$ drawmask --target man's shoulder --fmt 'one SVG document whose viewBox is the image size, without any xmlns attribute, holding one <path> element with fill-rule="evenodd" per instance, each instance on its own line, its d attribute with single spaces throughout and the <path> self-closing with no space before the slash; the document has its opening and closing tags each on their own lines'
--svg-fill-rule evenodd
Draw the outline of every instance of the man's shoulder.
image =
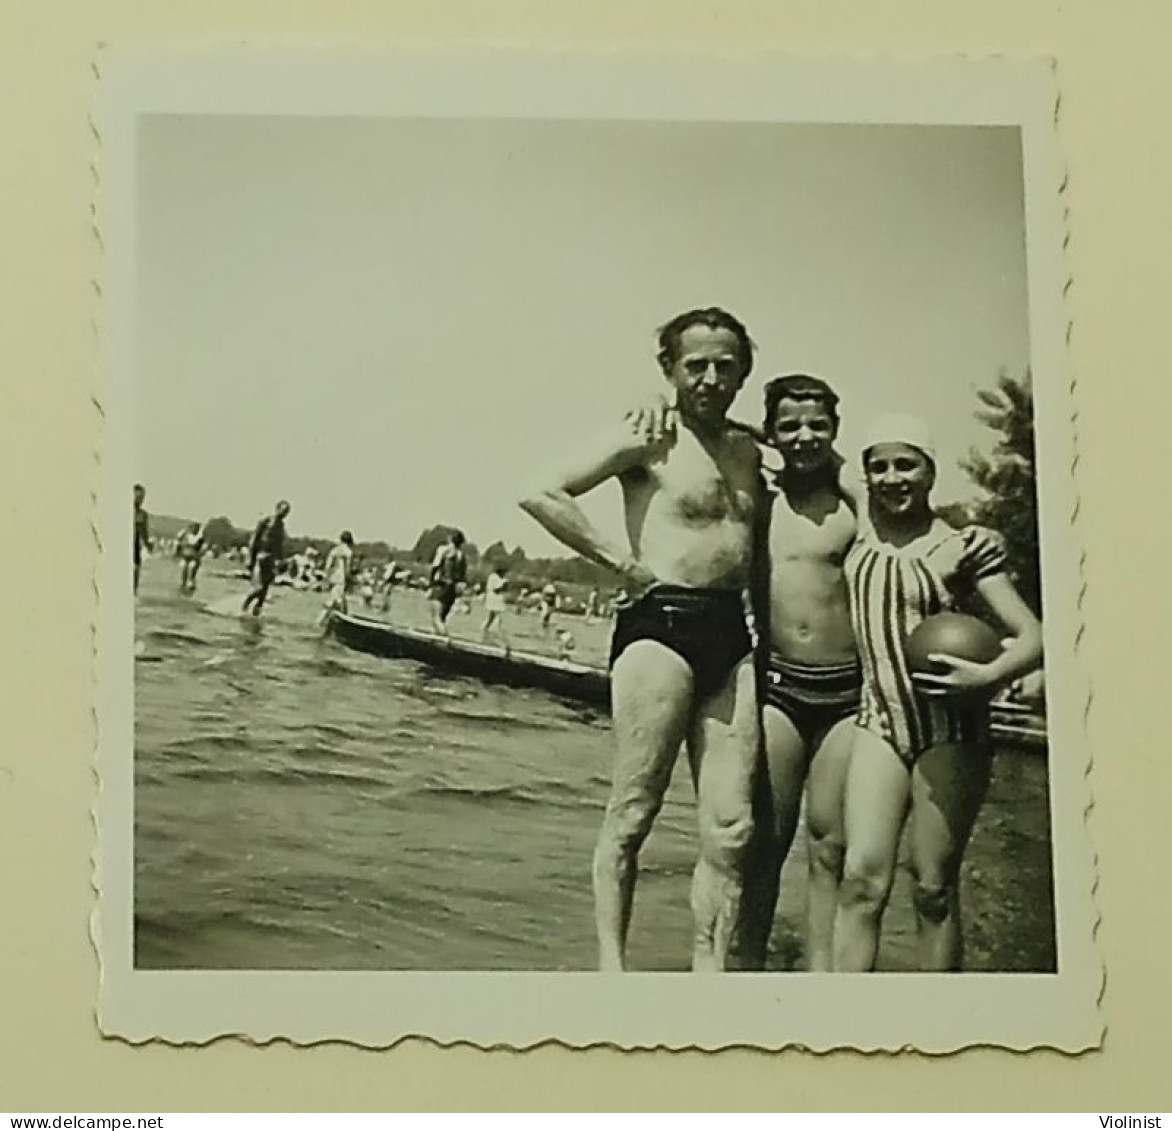
<svg viewBox="0 0 1172 1131">
<path fill-rule="evenodd" d="M 751 435 L 738 426 L 730 423 L 725 429 L 725 441 L 728 451 L 747 465 L 759 469 L 762 465 L 762 457 L 761 448 L 757 440 Z"/>
</svg>

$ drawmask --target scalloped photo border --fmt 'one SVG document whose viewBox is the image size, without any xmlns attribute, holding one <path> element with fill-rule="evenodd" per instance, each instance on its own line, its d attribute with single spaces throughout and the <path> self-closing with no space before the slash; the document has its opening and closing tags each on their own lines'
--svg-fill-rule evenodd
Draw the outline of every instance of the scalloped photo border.
<svg viewBox="0 0 1172 1131">
<path fill-rule="evenodd" d="M 97 340 L 95 500 L 96 602 L 93 632 L 97 736 L 92 938 L 96 959 L 97 1022 L 102 1035 L 131 1042 L 205 1043 L 226 1037 L 307 1044 L 338 1041 L 382 1049 L 405 1039 L 519 1049 L 554 1042 L 570 1047 L 853 1050 L 949 1053 L 973 1046 L 1086 1052 L 1102 1043 L 1104 970 L 1096 939 L 1096 862 L 1088 829 L 1091 754 L 1085 726 L 1091 688 L 1079 658 L 1082 551 L 1075 529 L 1078 509 L 1075 388 L 1069 352 L 1066 180 L 1058 139 L 1059 86 L 1053 60 L 808 58 L 762 54 L 713 56 L 631 53 L 210 49 L 185 51 L 101 48 L 95 59 L 95 238 L 100 249 Z M 586 119 L 1017 126 L 1021 131 L 1025 190 L 1030 344 L 1039 464 L 1039 517 L 1047 611 L 1045 630 L 1057 955 L 1054 974 L 834 975 L 774 973 L 715 977 L 672 974 L 206 971 L 138 970 L 133 966 L 133 599 L 129 591 L 131 516 L 126 499 L 133 478 L 137 120 L 144 114 Z"/>
</svg>

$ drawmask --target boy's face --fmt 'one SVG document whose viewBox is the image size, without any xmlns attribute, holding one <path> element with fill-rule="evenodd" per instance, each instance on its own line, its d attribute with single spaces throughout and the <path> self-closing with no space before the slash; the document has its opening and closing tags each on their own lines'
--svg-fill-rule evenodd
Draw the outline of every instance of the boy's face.
<svg viewBox="0 0 1172 1131">
<path fill-rule="evenodd" d="M 787 468 L 800 471 L 816 470 L 829 462 L 833 454 L 833 445 L 837 437 L 838 425 L 824 405 L 819 400 L 785 397 L 778 403 L 774 422 L 769 440 L 783 456 Z"/>
</svg>

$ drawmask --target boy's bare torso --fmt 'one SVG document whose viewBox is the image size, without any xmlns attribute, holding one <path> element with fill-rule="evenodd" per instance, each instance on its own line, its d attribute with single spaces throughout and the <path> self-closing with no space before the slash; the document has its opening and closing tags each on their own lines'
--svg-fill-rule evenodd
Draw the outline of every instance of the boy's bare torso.
<svg viewBox="0 0 1172 1131">
<path fill-rule="evenodd" d="M 788 492 L 779 486 L 772 504 L 769 533 L 770 577 L 770 623 L 772 651 L 796 663 L 823 664 L 852 661 L 856 656 L 843 563 L 857 532 L 854 512 L 837 485 L 828 485 L 811 492 Z"/>
</svg>

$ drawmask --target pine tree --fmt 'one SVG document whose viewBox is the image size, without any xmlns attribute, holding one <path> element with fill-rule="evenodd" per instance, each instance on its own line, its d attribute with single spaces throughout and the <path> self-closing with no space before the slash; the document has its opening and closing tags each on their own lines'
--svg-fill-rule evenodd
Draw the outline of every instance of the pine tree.
<svg viewBox="0 0 1172 1131">
<path fill-rule="evenodd" d="M 1000 532 L 1007 541 L 1010 573 L 1024 600 L 1037 615 L 1041 615 L 1041 595 L 1037 507 L 1034 408 L 1030 376 L 1028 372 L 1016 378 L 1001 372 L 993 389 L 978 391 L 977 418 L 998 435 L 991 454 L 987 456 L 973 449 L 961 466 L 984 494 L 973 506 L 973 520 Z"/>
</svg>

